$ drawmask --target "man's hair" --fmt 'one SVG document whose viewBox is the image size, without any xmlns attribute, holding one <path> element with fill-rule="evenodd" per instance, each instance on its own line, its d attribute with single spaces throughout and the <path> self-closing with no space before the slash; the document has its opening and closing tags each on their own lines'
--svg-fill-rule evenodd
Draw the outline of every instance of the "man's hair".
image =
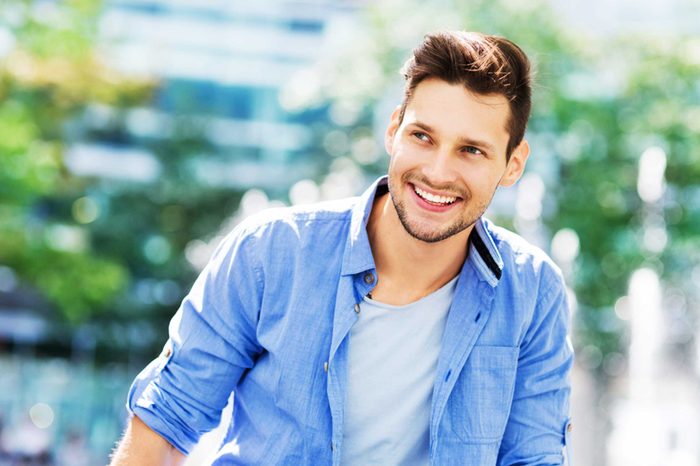
<svg viewBox="0 0 700 466">
<path fill-rule="evenodd" d="M 508 100 L 510 112 L 506 128 L 509 133 L 509 140 L 505 160 L 509 160 L 513 150 L 523 139 L 531 107 L 531 84 L 530 63 L 526 55 L 516 44 L 502 37 L 472 32 L 444 31 L 426 35 L 424 40 L 413 52 L 413 56 L 403 65 L 402 72 L 406 80 L 403 100 L 399 116 L 399 123 L 403 121 L 406 108 L 418 84 L 427 78 L 434 77 L 451 84 L 462 84 L 471 92 L 478 94 L 501 94 Z"/>
</svg>

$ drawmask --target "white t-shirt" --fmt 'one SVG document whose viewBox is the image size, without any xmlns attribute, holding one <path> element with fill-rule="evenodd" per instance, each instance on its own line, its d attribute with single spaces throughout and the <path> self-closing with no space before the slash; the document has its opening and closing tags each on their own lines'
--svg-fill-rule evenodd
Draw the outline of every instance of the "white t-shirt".
<svg viewBox="0 0 700 466">
<path fill-rule="evenodd" d="M 395 465 L 427 465 L 429 461 L 429 424 L 433 386 L 446 319 L 454 294 L 458 276 L 439 289 L 416 302 L 403 306 L 394 306 L 381 303 L 366 297 L 360 305 L 359 319 L 350 331 L 347 399 L 341 462 L 342 466 Z"/>
</svg>

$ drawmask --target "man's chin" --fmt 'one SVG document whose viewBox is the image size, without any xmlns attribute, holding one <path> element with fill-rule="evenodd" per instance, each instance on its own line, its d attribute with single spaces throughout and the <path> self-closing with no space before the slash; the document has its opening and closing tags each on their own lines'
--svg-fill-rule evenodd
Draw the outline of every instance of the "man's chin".
<svg viewBox="0 0 700 466">
<path fill-rule="evenodd" d="M 413 238 L 419 241 L 432 244 L 441 242 L 459 233 L 462 229 L 453 228 L 441 231 L 431 230 L 427 228 L 423 228 L 413 225 L 407 224 L 402 222 L 405 231 Z"/>
</svg>

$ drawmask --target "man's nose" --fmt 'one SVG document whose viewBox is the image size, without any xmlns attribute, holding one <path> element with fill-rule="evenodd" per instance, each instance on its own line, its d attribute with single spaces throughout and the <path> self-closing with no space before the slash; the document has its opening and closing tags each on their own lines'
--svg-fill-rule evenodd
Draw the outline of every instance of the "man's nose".
<svg viewBox="0 0 700 466">
<path fill-rule="evenodd" d="M 433 157 L 429 159 L 424 167 L 423 172 L 426 178 L 433 184 L 435 188 L 439 188 L 445 185 L 452 184 L 456 179 L 456 170 L 454 166 L 454 158 L 448 149 L 439 149 L 433 153 Z"/>
</svg>

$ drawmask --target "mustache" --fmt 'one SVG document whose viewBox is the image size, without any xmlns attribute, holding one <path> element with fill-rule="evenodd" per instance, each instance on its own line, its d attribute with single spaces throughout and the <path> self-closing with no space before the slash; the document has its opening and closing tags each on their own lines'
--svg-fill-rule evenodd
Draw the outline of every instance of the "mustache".
<svg viewBox="0 0 700 466">
<path fill-rule="evenodd" d="M 466 188 L 458 186 L 454 184 L 437 184 L 432 182 L 424 176 L 407 173 L 402 176 L 402 181 L 405 183 L 410 183 L 415 185 L 417 183 L 438 192 L 447 192 L 457 196 L 465 200 L 469 199 L 471 197 L 470 193 Z"/>
</svg>

